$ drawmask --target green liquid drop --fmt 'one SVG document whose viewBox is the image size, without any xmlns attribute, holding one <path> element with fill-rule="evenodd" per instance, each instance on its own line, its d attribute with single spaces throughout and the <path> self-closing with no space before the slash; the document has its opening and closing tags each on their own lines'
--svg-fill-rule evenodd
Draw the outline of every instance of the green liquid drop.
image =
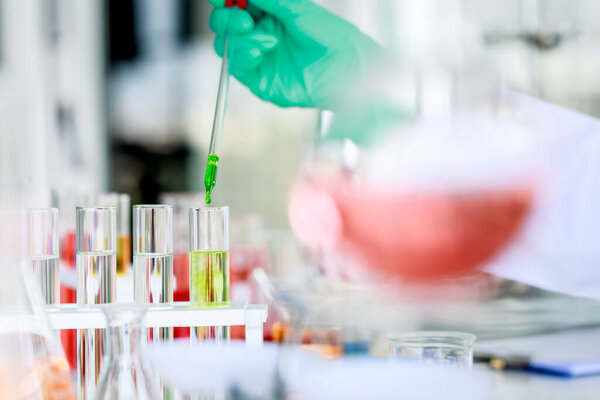
<svg viewBox="0 0 600 400">
<path fill-rule="evenodd" d="M 216 180 L 218 168 L 219 156 L 216 154 L 209 154 L 208 158 L 204 182 L 206 191 L 206 196 L 205 200 L 206 204 L 210 204 L 212 202 L 211 195 L 212 191 L 216 184 Z"/>
</svg>

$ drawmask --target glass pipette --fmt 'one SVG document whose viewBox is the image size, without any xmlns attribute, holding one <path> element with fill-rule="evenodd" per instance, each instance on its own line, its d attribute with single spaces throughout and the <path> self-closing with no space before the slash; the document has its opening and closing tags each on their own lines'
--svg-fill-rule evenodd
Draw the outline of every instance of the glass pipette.
<svg viewBox="0 0 600 400">
<path fill-rule="evenodd" d="M 229 56 L 228 52 L 229 36 L 228 33 L 225 37 L 223 53 L 215 111 L 210 143 L 204 183 L 206 191 L 206 204 L 212 203 L 211 194 L 216 184 L 216 180 L 218 168 L 220 148 L 223 132 L 225 114 L 228 96 L 230 75 L 229 72 Z M 225 6 L 228 7 L 237 7 L 241 9 L 245 9 L 247 5 L 247 0 L 227 0 Z"/>
</svg>

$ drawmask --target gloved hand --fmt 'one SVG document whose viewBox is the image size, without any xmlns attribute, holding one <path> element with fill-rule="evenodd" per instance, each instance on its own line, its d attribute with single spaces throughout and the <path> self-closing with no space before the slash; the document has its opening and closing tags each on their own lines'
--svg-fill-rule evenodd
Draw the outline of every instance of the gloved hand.
<svg viewBox="0 0 600 400">
<path fill-rule="evenodd" d="M 228 52 L 230 59 L 230 73 L 260 98 L 283 107 L 295 106 L 328 109 L 335 108 L 336 97 L 345 86 L 351 85 L 365 70 L 381 48 L 377 43 L 353 25 L 309 0 L 250 0 L 247 11 L 231 8 L 224 8 L 224 0 L 209 0 L 215 7 L 210 19 L 210 28 L 217 33 L 215 48 L 219 56 L 223 56 L 225 35 L 229 33 Z"/>
</svg>

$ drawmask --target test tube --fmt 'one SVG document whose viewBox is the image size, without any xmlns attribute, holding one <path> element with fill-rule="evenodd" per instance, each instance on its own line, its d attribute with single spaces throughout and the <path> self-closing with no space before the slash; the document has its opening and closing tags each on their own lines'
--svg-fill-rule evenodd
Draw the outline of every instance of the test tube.
<svg viewBox="0 0 600 400">
<path fill-rule="evenodd" d="M 54 208 L 47 208 L 45 209 L 34 209 L 28 210 L 27 217 L 28 255 L 31 263 L 34 276 L 40 288 L 44 301 L 49 305 L 60 304 L 60 270 L 59 247 L 58 222 L 58 209 Z"/>
<path fill-rule="evenodd" d="M 133 209 L 133 255 L 134 298 L 137 303 L 169 303 L 173 302 L 174 286 L 173 263 L 173 207 L 169 205 L 135 205 Z M 170 340 L 174 337 L 172 327 L 154 327 L 152 336 L 154 342 Z M 161 383 L 163 396 L 165 400 L 173 398 L 173 389 Z"/>
<path fill-rule="evenodd" d="M 203 204 L 205 196 L 203 193 L 164 193 L 159 197 L 161 203 L 173 205 L 173 274 L 176 285 L 174 293 L 174 300 L 189 301 L 189 220 L 189 208 L 197 204 Z"/>
<path fill-rule="evenodd" d="M 116 301 L 116 207 L 76 207 L 76 261 L 77 283 L 77 304 L 84 305 L 111 303 Z M 103 351 L 103 329 L 83 329 L 78 331 L 77 339 L 78 399 L 92 399 L 94 394 L 100 369 L 101 358 Z"/>
<path fill-rule="evenodd" d="M 129 271 L 131 260 L 131 241 L 130 218 L 130 197 L 126 194 L 119 194 L 117 204 L 117 272 L 121 274 L 125 274 Z"/>
<path fill-rule="evenodd" d="M 116 208 L 116 217 L 117 223 L 116 227 L 117 241 L 117 274 L 127 274 L 129 271 L 131 259 L 131 240 L 130 217 L 130 196 L 126 194 L 113 193 L 99 195 L 99 201 L 100 205 L 114 207 Z"/>
<path fill-rule="evenodd" d="M 137 303 L 172 303 L 173 296 L 173 207 L 169 205 L 135 205 L 133 209 L 133 223 L 134 227 L 133 238 L 134 267 L 133 271 L 134 281 L 134 298 Z M 154 341 L 172 338 L 172 328 L 154 328 Z"/>
<path fill-rule="evenodd" d="M 229 242 L 229 207 L 206 207 L 204 208 L 191 208 L 189 212 L 190 224 L 190 246 L 189 259 L 190 281 L 190 303 L 192 307 L 206 307 L 211 308 L 228 306 L 230 301 L 230 265 Z M 191 337 L 196 340 L 210 340 L 219 341 L 230 340 L 230 327 L 196 327 L 191 329 Z"/>
</svg>

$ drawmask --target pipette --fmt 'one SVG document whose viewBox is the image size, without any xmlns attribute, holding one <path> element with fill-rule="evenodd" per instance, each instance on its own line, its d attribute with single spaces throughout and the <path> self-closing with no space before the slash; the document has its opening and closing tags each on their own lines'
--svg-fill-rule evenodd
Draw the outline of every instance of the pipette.
<svg viewBox="0 0 600 400">
<path fill-rule="evenodd" d="M 230 76 L 229 71 L 228 44 L 228 33 L 225 37 L 223 54 L 219 82 L 213 125 L 204 182 L 206 191 L 206 204 L 212 203 L 211 194 L 216 184 L 216 180 L 218 168 L 220 148 L 223 132 L 225 114 L 227 103 Z M 247 0 L 226 0 L 225 7 L 237 7 L 244 10 L 247 6 Z"/>
</svg>

